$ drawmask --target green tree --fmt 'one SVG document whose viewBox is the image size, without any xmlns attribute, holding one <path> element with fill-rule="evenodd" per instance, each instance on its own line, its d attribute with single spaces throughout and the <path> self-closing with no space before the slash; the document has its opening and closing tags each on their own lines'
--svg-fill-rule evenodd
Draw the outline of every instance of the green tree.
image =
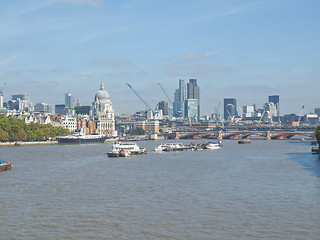
<svg viewBox="0 0 320 240">
<path fill-rule="evenodd" d="M 1 142 L 5 142 L 9 141 L 9 137 L 8 133 L 1 129 L 0 130 L 0 140 Z"/>
<path fill-rule="evenodd" d="M 142 128 L 138 127 L 138 128 L 131 130 L 129 134 L 132 135 L 145 135 L 145 130 Z"/>
<path fill-rule="evenodd" d="M 14 124 L 16 125 L 13 125 L 9 126 L 8 131 L 9 137 L 9 141 L 23 141 L 27 140 L 27 135 L 26 133 L 20 125 Z"/>
<path fill-rule="evenodd" d="M 316 130 L 315 136 L 318 142 L 318 143 L 320 147 L 320 125 L 319 125 Z"/>
<path fill-rule="evenodd" d="M 19 119 L 5 116 L 4 114 L 0 114 L 0 141 L 41 141 L 56 137 L 57 136 L 70 134 L 70 131 L 64 128 L 60 127 L 55 127 L 50 124 L 44 124 L 34 123 L 26 124 L 24 120 Z"/>
</svg>

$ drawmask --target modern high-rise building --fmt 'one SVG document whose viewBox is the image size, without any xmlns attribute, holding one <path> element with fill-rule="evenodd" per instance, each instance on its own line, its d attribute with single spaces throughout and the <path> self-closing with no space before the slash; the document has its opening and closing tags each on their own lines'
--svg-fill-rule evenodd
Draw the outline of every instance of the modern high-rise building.
<svg viewBox="0 0 320 240">
<path fill-rule="evenodd" d="M 315 108 L 314 111 L 314 113 L 318 115 L 320 118 L 320 108 Z"/>
<path fill-rule="evenodd" d="M 243 110 L 242 117 L 244 119 L 248 118 L 252 118 L 254 116 L 255 110 L 255 106 L 251 105 L 247 106 L 243 106 Z"/>
<path fill-rule="evenodd" d="M 197 86 L 197 79 L 190 79 L 188 84 L 187 85 L 187 99 L 199 99 L 199 86 Z"/>
<path fill-rule="evenodd" d="M 185 102 L 185 117 L 190 119 L 194 118 L 198 118 L 199 116 L 199 100 L 197 99 L 187 99 Z"/>
<path fill-rule="evenodd" d="M 225 98 L 224 101 L 224 119 L 226 119 L 226 120 L 231 118 L 237 116 L 237 112 L 236 99 L 232 98 Z"/>
<path fill-rule="evenodd" d="M 45 113 L 51 113 L 52 111 L 52 109 L 50 105 L 45 103 L 37 103 L 34 107 L 34 112 Z"/>
<path fill-rule="evenodd" d="M 12 100 L 16 100 L 20 99 L 21 100 L 26 100 L 24 101 L 29 100 L 29 96 L 28 93 L 24 93 L 22 94 L 18 94 L 12 95 Z"/>
<path fill-rule="evenodd" d="M 270 102 L 274 103 L 275 106 L 277 110 L 276 113 L 277 111 L 276 115 L 277 113 L 276 117 L 277 116 L 281 115 L 278 113 L 280 113 L 279 108 L 279 95 L 271 95 L 273 96 L 269 96 L 269 101 L 267 102 L 271 103 Z"/>
<path fill-rule="evenodd" d="M 200 94 L 199 87 L 197 84 L 197 79 L 190 79 L 188 84 L 187 85 L 187 98 L 185 102 L 185 117 L 189 118 L 196 118 L 200 116 Z"/>
<path fill-rule="evenodd" d="M 186 85 L 184 81 L 185 80 L 180 79 L 179 82 L 179 88 L 175 90 L 174 95 L 173 112 L 173 116 L 176 117 L 184 117 L 185 115 L 184 110 L 185 106 L 185 101 L 187 97 L 187 92 Z"/>
<path fill-rule="evenodd" d="M 65 113 L 65 105 L 63 104 L 59 104 L 55 105 L 55 113 L 57 114 L 64 115 Z"/>
<path fill-rule="evenodd" d="M 166 116 L 167 115 L 169 115 L 168 108 L 168 102 L 164 101 L 160 101 L 162 102 L 159 102 L 158 107 L 159 105 L 159 110 L 162 110 L 162 114 Z"/>
<path fill-rule="evenodd" d="M 199 117 L 200 115 L 200 97 L 199 86 L 197 86 L 197 79 L 190 79 L 188 84 L 186 85 L 184 81 L 180 79 L 179 82 L 179 89 L 176 89 L 174 95 L 173 112 L 173 116 L 176 117 L 183 117 L 192 118 Z"/>
<path fill-rule="evenodd" d="M 71 96 L 73 95 L 69 93 L 65 93 L 65 108 L 74 108 L 75 106 L 75 101 L 73 96 Z"/>
</svg>

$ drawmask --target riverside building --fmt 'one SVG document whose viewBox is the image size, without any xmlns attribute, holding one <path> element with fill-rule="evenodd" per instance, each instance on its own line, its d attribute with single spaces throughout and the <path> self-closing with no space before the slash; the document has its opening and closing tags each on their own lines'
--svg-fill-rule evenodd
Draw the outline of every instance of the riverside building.
<svg viewBox="0 0 320 240">
<path fill-rule="evenodd" d="M 111 102 L 109 93 L 105 90 L 103 80 L 101 82 L 100 89 L 95 95 L 95 96 L 92 108 L 93 108 L 93 118 L 96 125 L 97 133 L 102 135 L 109 136 L 115 136 L 116 134 L 115 128 L 114 111 L 112 106 L 112 102 Z"/>
<path fill-rule="evenodd" d="M 231 119 L 237 115 L 237 111 L 236 108 L 237 108 L 236 103 L 236 99 L 232 98 L 225 98 L 224 101 L 224 119 L 226 120 Z"/>
</svg>

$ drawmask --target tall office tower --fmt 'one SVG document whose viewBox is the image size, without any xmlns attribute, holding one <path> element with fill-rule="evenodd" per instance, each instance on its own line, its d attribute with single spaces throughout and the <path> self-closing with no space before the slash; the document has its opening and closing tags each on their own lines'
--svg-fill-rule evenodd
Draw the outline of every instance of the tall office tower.
<svg viewBox="0 0 320 240">
<path fill-rule="evenodd" d="M 187 96 L 186 85 L 184 81 L 185 80 L 180 79 L 179 82 L 179 88 L 175 90 L 174 95 L 173 112 L 173 116 L 176 117 L 183 117 L 185 116 L 184 109 L 185 101 Z"/>
<path fill-rule="evenodd" d="M 12 95 L 12 100 L 16 100 L 20 99 L 21 101 L 25 101 L 29 100 L 29 96 L 28 93 L 24 93 L 22 94 L 18 94 Z"/>
<path fill-rule="evenodd" d="M 276 110 L 277 114 L 276 116 L 278 116 L 280 115 L 279 112 L 280 114 L 279 109 L 279 95 L 271 95 L 273 96 L 269 96 L 269 104 L 270 102 L 274 103 L 275 106 L 277 110 L 277 112 Z"/>
<path fill-rule="evenodd" d="M 187 85 L 187 99 L 199 99 L 199 86 L 197 86 L 197 80 L 195 79 L 190 79 L 188 84 Z"/>
<path fill-rule="evenodd" d="M 165 115 L 169 115 L 168 110 L 168 102 L 164 101 L 160 101 L 162 102 L 159 102 L 158 107 L 159 105 L 159 110 L 162 110 L 162 113 L 165 117 Z"/>
<path fill-rule="evenodd" d="M 187 99 L 185 105 L 185 117 L 189 118 L 198 117 L 200 116 L 200 97 L 199 86 L 197 86 L 197 79 L 190 79 L 188 84 L 187 85 Z"/>
<path fill-rule="evenodd" d="M 236 99 L 232 98 L 225 98 L 224 101 L 224 119 L 226 119 L 226 120 L 231 118 L 237 115 L 236 104 Z"/>
<path fill-rule="evenodd" d="M 73 108 L 75 107 L 75 103 L 74 98 L 72 95 L 73 94 L 67 93 L 65 93 L 65 108 Z"/>
<path fill-rule="evenodd" d="M 314 113 L 318 115 L 320 118 L 320 108 L 315 108 L 314 111 Z"/>
</svg>

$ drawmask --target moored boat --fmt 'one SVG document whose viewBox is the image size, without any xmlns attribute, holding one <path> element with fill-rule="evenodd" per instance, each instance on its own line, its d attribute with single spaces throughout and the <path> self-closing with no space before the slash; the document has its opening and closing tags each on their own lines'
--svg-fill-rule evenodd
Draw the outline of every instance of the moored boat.
<svg viewBox="0 0 320 240">
<path fill-rule="evenodd" d="M 312 147 L 311 152 L 314 154 L 320 154 L 320 152 L 319 147 Z"/>
<path fill-rule="evenodd" d="M 221 147 L 220 148 L 220 143 L 214 142 L 210 142 L 206 144 L 205 148 L 208 149 L 220 149 Z"/>
<path fill-rule="evenodd" d="M 128 151 L 130 150 L 122 149 L 119 153 L 121 157 L 127 157 L 131 156 L 130 152 Z"/>
<path fill-rule="evenodd" d="M 249 139 L 241 139 L 243 140 L 239 140 L 238 143 L 239 144 L 250 144 L 251 142 L 251 140 Z"/>
<path fill-rule="evenodd" d="M 120 155 L 119 151 L 111 151 L 107 153 L 108 157 L 119 157 Z"/>
<path fill-rule="evenodd" d="M 0 171 L 3 171 L 8 170 L 12 168 L 12 163 L 7 161 L 0 160 Z"/>
<path fill-rule="evenodd" d="M 107 138 L 107 137 L 100 135 L 69 135 L 65 136 L 57 137 L 56 140 L 61 144 L 75 144 L 92 143 L 104 143 Z"/>
<path fill-rule="evenodd" d="M 140 148 L 136 143 L 132 142 L 114 142 L 112 146 L 112 150 L 106 154 L 110 157 L 117 157 L 122 156 L 127 157 L 133 155 L 147 154 L 147 150 L 143 148 Z"/>
<path fill-rule="evenodd" d="M 180 151 L 187 150 L 186 146 L 185 146 L 180 143 L 166 143 L 164 144 L 159 144 L 155 149 L 155 151 L 159 152 L 166 151 Z"/>
</svg>

